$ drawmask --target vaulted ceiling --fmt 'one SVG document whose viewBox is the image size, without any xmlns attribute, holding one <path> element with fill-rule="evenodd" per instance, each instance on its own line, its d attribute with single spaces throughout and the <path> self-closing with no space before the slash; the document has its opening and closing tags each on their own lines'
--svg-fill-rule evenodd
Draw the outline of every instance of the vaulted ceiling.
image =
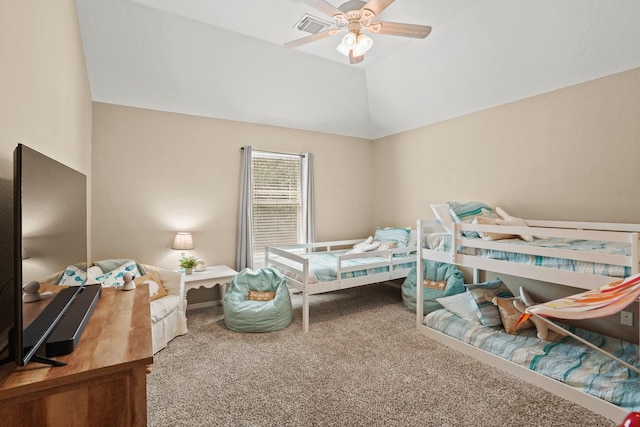
<svg viewBox="0 0 640 427">
<path fill-rule="evenodd" d="M 93 101 L 373 139 L 398 133 L 640 66 L 640 1 L 628 0 L 396 0 L 377 17 L 383 21 L 430 25 L 434 30 L 425 40 L 370 33 L 375 43 L 361 64 L 353 65 L 336 50 L 341 34 L 296 48 L 283 47 L 284 43 L 309 35 L 295 27 L 305 13 L 332 23 L 332 18 L 299 0 L 77 0 L 79 20 Z M 343 0 L 327 0 L 331 5 L 340 6 Z"/>
</svg>

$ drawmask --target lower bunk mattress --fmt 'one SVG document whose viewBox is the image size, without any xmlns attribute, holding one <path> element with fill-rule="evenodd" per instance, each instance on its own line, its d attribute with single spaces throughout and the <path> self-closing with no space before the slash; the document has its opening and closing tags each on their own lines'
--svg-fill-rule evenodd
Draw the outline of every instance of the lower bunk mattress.
<svg viewBox="0 0 640 427">
<path fill-rule="evenodd" d="M 425 318 L 424 325 L 459 340 L 571 386 L 616 405 L 627 411 L 640 411 L 640 376 L 617 362 L 569 337 L 565 337 L 555 342 L 543 341 L 537 338 L 535 328 L 522 330 L 516 335 L 506 333 L 502 327 L 490 328 L 472 323 L 454 314 L 445 308 L 428 314 Z M 639 349 L 637 345 L 596 333 L 573 327 L 566 327 L 572 332 L 606 351 L 635 366 L 639 366 Z"/>
<path fill-rule="evenodd" d="M 346 251 L 336 251 L 332 252 L 318 252 L 298 255 L 309 260 L 309 284 L 334 281 L 338 279 L 337 275 L 338 265 L 338 256 L 346 253 Z M 387 272 L 389 267 L 377 267 L 371 268 L 370 265 L 387 261 L 386 257 L 369 256 L 371 257 L 356 258 L 343 261 L 343 267 L 362 267 L 352 271 L 341 273 L 341 279 L 346 279 Z M 394 270 L 409 269 L 416 266 L 416 259 L 415 255 L 401 257 L 394 257 L 394 263 L 392 267 Z M 275 267 L 283 274 L 297 281 L 302 282 L 304 278 L 299 274 L 294 271 L 279 267 Z M 300 268 L 298 264 L 284 257 L 273 257 L 273 259 L 284 264 L 293 266 L 291 268 Z"/>
</svg>

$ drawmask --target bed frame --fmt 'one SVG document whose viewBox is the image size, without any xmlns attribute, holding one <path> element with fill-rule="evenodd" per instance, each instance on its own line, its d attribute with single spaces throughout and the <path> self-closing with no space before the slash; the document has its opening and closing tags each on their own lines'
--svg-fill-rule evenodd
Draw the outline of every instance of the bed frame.
<svg viewBox="0 0 640 427">
<path fill-rule="evenodd" d="M 299 255 L 304 253 L 317 252 L 329 252 L 338 250 L 351 249 L 355 244 L 360 243 L 366 239 L 357 239 L 273 247 L 266 247 L 265 252 L 265 267 L 274 267 L 283 272 L 289 285 L 301 292 L 303 297 L 303 332 L 309 332 L 309 296 L 322 293 L 403 278 L 407 276 L 411 268 L 399 268 L 403 264 L 415 261 L 415 256 L 408 258 L 409 254 L 416 251 L 416 247 L 406 247 L 347 255 L 343 252 L 337 258 L 337 279 L 332 281 L 310 283 L 310 272 L 309 260 Z M 384 272 L 348 278 L 342 278 L 342 274 L 363 270 L 363 266 L 348 267 L 344 265 L 345 261 L 353 259 L 370 258 L 372 257 L 383 257 L 384 261 L 366 264 L 366 269 L 379 268 L 386 268 Z M 286 263 L 281 261 L 286 258 Z"/>
<path fill-rule="evenodd" d="M 472 269 L 474 282 L 479 282 L 479 272 L 483 270 L 584 289 L 594 289 L 620 279 L 619 277 L 602 276 L 529 265 L 519 264 L 476 256 L 455 253 L 458 246 L 466 246 L 561 258 L 626 266 L 635 274 L 639 272 L 640 250 L 640 224 L 622 224 L 552 221 L 525 220 L 530 227 L 519 227 L 471 224 L 453 224 L 451 250 L 446 252 L 423 248 L 427 234 L 446 232 L 438 220 L 418 220 L 417 225 L 418 246 L 416 271 L 422 271 L 422 265 L 425 259 L 454 264 Z M 427 336 L 542 388 L 619 423 L 625 418 L 627 412 L 618 406 L 597 398 L 577 389 L 442 333 L 424 325 L 422 286 L 417 286 L 417 313 L 416 320 L 419 331 Z M 479 239 L 461 237 L 461 230 L 471 230 L 496 233 L 523 234 L 545 237 L 554 237 L 631 243 L 631 256 L 599 254 L 569 250 L 516 245 Z"/>
</svg>

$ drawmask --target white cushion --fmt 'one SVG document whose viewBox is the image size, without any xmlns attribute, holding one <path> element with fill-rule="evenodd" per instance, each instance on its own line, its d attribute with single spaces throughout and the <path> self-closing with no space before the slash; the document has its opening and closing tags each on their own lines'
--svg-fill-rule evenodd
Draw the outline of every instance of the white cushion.
<svg viewBox="0 0 640 427">
<path fill-rule="evenodd" d="M 152 322 L 156 322 L 166 317 L 170 313 L 178 309 L 180 301 L 179 297 L 175 295 L 168 295 L 161 298 L 151 301 L 150 304 L 151 318 Z"/>
</svg>

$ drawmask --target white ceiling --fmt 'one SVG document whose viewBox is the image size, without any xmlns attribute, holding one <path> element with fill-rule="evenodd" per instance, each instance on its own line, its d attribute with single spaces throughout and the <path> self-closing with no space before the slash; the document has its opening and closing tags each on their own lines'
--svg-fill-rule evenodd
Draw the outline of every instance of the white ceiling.
<svg viewBox="0 0 640 427">
<path fill-rule="evenodd" d="M 93 101 L 166 111 L 375 139 L 640 66 L 640 0 L 397 0 L 379 15 L 379 20 L 429 25 L 434 29 L 425 40 L 373 34 L 374 44 L 361 64 L 349 65 L 347 59 L 335 50 L 340 34 L 294 49 L 282 47 L 284 43 L 309 35 L 294 28 L 304 13 L 332 20 L 300 0 L 76 0 Z M 343 1 L 327 0 L 336 7 Z"/>
</svg>

